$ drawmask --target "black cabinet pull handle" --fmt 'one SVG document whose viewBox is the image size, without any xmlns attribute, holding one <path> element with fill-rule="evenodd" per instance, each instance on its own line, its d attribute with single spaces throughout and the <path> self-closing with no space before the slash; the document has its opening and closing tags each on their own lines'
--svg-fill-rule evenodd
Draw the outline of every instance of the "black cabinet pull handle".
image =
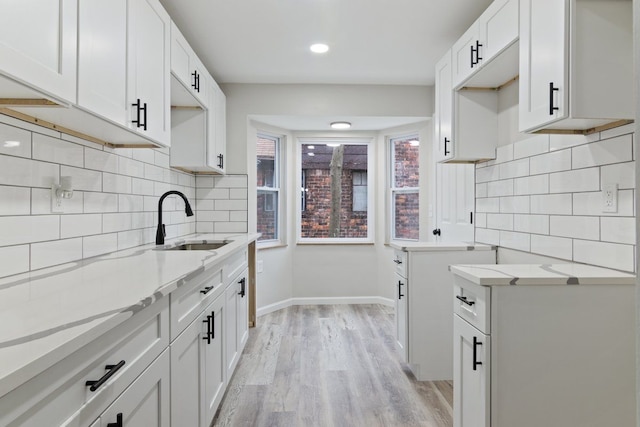
<svg viewBox="0 0 640 427">
<path fill-rule="evenodd" d="M 441 230 L 438 228 L 437 228 L 432 231 L 433 236 L 434 235 L 439 236 L 441 235 Z"/>
<path fill-rule="evenodd" d="M 93 392 L 95 391 L 100 387 L 112 376 L 121 368 L 125 365 L 125 361 L 121 360 L 118 364 L 114 365 L 106 365 L 105 368 L 107 371 L 100 379 L 96 380 L 92 380 L 86 381 L 85 385 L 90 387 L 90 391 Z"/>
<path fill-rule="evenodd" d="M 201 290 L 200 289 L 200 293 L 205 295 L 213 289 L 213 286 L 208 286 L 206 287 Z"/>
<path fill-rule="evenodd" d="M 449 139 L 445 137 L 444 140 L 444 154 L 445 156 L 449 154 L 450 154 L 450 150 L 447 149 L 447 145 L 450 141 Z"/>
<path fill-rule="evenodd" d="M 245 295 L 245 286 L 246 282 L 245 278 L 243 278 L 238 282 L 241 286 L 241 291 L 237 293 L 239 294 L 237 295 L 241 295 L 242 299 Z"/>
<path fill-rule="evenodd" d="M 211 338 L 214 339 L 215 339 L 215 311 L 212 311 L 211 314 L 211 321 L 212 325 L 211 330 Z"/>
<path fill-rule="evenodd" d="M 200 90 L 200 74 L 197 74 L 196 79 L 196 90 L 199 94 Z"/>
<path fill-rule="evenodd" d="M 144 121 L 142 126 L 145 131 L 147 130 L 147 103 L 145 102 L 143 107 L 141 107 L 141 109 L 143 112 L 143 119 Z"/>
<path fill-rule="evenodd" d="M 482 342 L 478 341 L 477 337 L 473 336 L 473 371 L 477 370 L 477 366 L 482 364 L 482 362 L 477 361 L 477 346 L 484 344 Z"/>
<path fill-rule="evenodd" d="M 401 293 L 401 286 L 404 284 L 400 281 L 398 281 L 398 299 L 401 299 L 404 295 L 405 297 L 405 295 Z"/>
<path fill-rule="evenodd" d="M 204 319 L 203 322 L 203 323 L 207 323 L 207 332 L 205 336 L 204 335 L 203 340 L 207 340 L 207 344 L 210 344 L 211 340 L 211 329 L 212 331 L 211 324 L 211 316 L 207 316 L 205 321 Z"/>
<path fill-rule="evenodd" d="M 135 126 L 138 128 L 142 127 L 146 132 L 147 128 L 147 103 L 142 104 L 140 99 L 138 97 L 137 102 L 131 105 L 136 108 L 136 119 L 131 122 L 137 125 Z M 141 113 L 144 114 L 141 120 Z"/>
<path fill-rule="evenodd" d="M 480 55 L 480 47 L 484 46 L 482 45 L 484 44 L 479 43 L 479 40 L 476 40 L 476 50 L 475 48 L 476 57 L 475 64 L 479 64 L 479 61 L 483 59 Z"/>
<path fill-rule="evenodd" d="M 122 413 L 118 413 L 116 416 L 116 422 L 114 423 L 109 423 L 108 422 L 107 427 L 123 427 L 123 415 Z"/>
<path fill-rule="evenodd" d="M 473 212 L 470 212 L 470 224 L 473 224 Z"/>
<path fill-rule="evenodd" d="M 141 112 L 140 105 L 141 107 L 141 101 L 138 97 L 137 102 L 132 104 L 133 107 L 136 107 L 136 119 L 131 121 L 135 124 L 137 128 L 142 127 L 140 114 Z"/>
<path fill-rule="evenodd" d="M 224 155 L 222 154 L 220 154 L 217 156 L 218 160 L 218 167 L 223 168 L 224 162 Z"/>
<path fill-rule="evenodd" d="M 474 54 L 475 48 L 472 46 L 470 46 L 470 67 L 473 68 L 475 64 L 474 58 Z"/>
<path fill-rule="evenodd" d="M 402 264 L 402 261 L 398 259 L 394 259 L 394 260 L 393 262 L 399 265 Z"/>
<path fill-rule="evenodd" d="M 559 90 L 559 88 L 554 87 L 554 86 L 553 82 L 549 82 L 549 115 L 553 115 L 555 110 L 556 111 L 560 109 L 558 108 L 560 107 L 554 106 L 554 92 L 560 91 Z"/>
<path fill-rule="evenodd" d="M 193 89 L 199 92 L 198 89 L 198 74 L 196 70 L 194 70 L 191 74 L 191 75 L 193 78 L 193 82 L 191 85 Z"/>
<path fill-rule="evenodd" d="M 460 300 L 463 303 L 469 306 L 473 306 L 475 303 L 475 301 L 470 301 L 464 296 L 456 295 L 456 299 Z"/>
</svg>

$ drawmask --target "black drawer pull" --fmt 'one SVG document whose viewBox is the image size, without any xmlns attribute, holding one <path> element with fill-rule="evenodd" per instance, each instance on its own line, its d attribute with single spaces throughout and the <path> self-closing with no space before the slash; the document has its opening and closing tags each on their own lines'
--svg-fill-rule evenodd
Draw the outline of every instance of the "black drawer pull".
<svg viewBox="0 0 640 427">
<path fill-rule="evenodd" d="M 212 311 L 211 314 L 211 320 L 212 324 L 211 331 L 211 338 L 214 339 L 215 339 L 215 311 Z"/>
<path fill-rule="evenodd" d="M 204 288 L 200 291 L 200 293 L 205 295 L 209 292 L 215 287 L 212 286 L 208 286 Z"/>
<path fill-rule="evenodd" d="M 116 416 L 116 422 L 114 423 L 109 423 L 108 422 L 107 427 L 123 427 L 123 415 L 122 413 L 118 413 Z"/>
<path fill-rule="evenodd" d="M 224 155 L 222 154 L 218 154 L 217 159 L 218 157 L 218 165 L 216 165 L 220 168 L 224 168 Z"/>
<path fill-rule="evenodd" d="M 95 381 L 92 380 L 86 381 L 85 385 L 90 387 L 90 391 L 94 392 L 100 387 L 112 376 L 121 368 L 125 365 L 125 361 L 121 360 L 118 364 L 114 365 L 106 365 L 105 367 L 108 371 L 99 379 Z"/>
<path fill-rule="evenodd" d="M 394 263 L 398 264 L 398 265 L 402 264 L 402 261 L 398 259 L 394 259 Z"/>
<path fill-rule="evenodd" d="M 554 92 L 560 91 L 559 90 L 559 88 L 554 87 L 554 86 L 553 82 L 549 82 L 549 113 L 550 115 L 554 115 L 554 111 L 558 111 L 560 107 L 554 106 Z"/>
<path fill-rule="evenodd" d="M 238 282 L 241 286 L 241 291 L 237 293 L 239 296 L 240 294 L 243 299 L 245 295 L 245 288 L 246 282 L 245 278 L 243 278 Z"/>
<path fill-rule="evenodd" d="M 482 345 L 482 342 L 478 341 L 477 337 L 473 336 L 473 371 L 477 370 L 477 366 L 482 364 L 482 362 L 477 361 L 477 346 Z"/>
<path fill-rule="evenodd" d="M 444 155 L 446 156 L 450 154 L 451 152 L 451 151 L 447 149 L 447 145 L 450 141 L 449 139 L 445 137 L 444 140 Z"/>
<path fill-rule="evenodd" d="M 207 323 L 207 332 L 205 337 L 203 337 L 203 340 L 207 340 L 207 344 L 210 344 L 211 340 L 211 333 L 212 335 L 211 326 L 211 316 L 207 316 L 205 321 L 204 319 L 203 322 L 203 323 Z"/>
<path fill-rule="evenodd" d="M 456 295 L 456 298 L 462 302 L 467 305 L 472 306 L 475 304 L 475 301 L 469 301 L 467 298 L 467 297 Z"/>
<path fill-rule="evenodd" d="M 405 295 L 401 293 L 401 286 L 404 285 L 401 281 L 398 281 L 398 297 L 399 301 Z"/>
</svg>

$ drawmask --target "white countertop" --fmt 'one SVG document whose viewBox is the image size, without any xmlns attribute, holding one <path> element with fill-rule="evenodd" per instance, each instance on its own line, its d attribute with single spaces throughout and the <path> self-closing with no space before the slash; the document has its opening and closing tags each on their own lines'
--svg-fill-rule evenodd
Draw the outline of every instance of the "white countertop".
<svg viewBox="0 0 640 427">
<path fill-rule="evenodd" d="M 491 286 L 496 285 L 600 285 L 615 284 L 630 285 L 635 284 L 636 278 L 634 274 L 589 265 L 570 263 L 565 264 L 508 264 L 486 265 L 453 265 L 449 267 L 452 273 L 479 285 Z"/>
<path fill-rule="evenodd" d="M 495 246 L 478 243 L 468 242 L 427 242 L 405 241 L 398 241 L 396 240 L 389 243 L 392 248 L 406 252 L 417 251 L 461 251 L 482 250 L 486 251 L 491 250 L 496 250 Z"/>
<path fill-rule="evenodd" d="M 232 242 L 214 251 L 170 251 L 154 250 L 157 245 L 151 244 L 58 266 L 0 279 L 0 397 L 129 318 L 136 312 L 176 289 L 184 279 L 204 271 L 216 264 L 238 249 L 257 239 L 260 234 L 199 234 L 167 240 L 167 244 L 185 240 L 216 240 L 226 239 Z"/>
</svg>

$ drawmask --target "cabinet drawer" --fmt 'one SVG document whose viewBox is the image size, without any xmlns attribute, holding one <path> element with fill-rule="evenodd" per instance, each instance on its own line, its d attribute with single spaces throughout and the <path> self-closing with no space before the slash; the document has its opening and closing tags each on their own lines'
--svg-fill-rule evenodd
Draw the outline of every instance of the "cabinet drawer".
<svg viewBox="0 0 640 427">
<path fill-rule="evenodd" d="M 248 251 L 246 247 L 241 249 L 241 250 L 234 254 L 225 261 L 224 270 L 224 281 L 225 287 L 231 283 L 248 265 Z"/>
<path fill-rule="evenodd" d="M 168 310 L 168 297 L 162 299 L 66 358 L 5 396 L 0 401 L 0 426 L 45 426 L 61 425 L 77 427 L 90 425 L 127 386 L 169 345 Z M 85 382 L 98 380 L 105 377 L 109 372 L 114 372 L 92 392 Z M 105 366 L 122 364 L 120 368 L 105 369 Z"/>
<path fill-rule="evenodd" d="M 408 253 L 400 250 L 394 250 L 394 257 L 393 261 L 395 266 L 395 273 L 407 279 L 408 269 L 407 265 L 408 263 L 408 256 L 407 258 Z"/>
<path fill-rule="evenodd" d="M 170 335 L 172 342 L 197 316 L 222 292 L 223 276 L 223 265 L 217 265 L 207 271 L 201 273 L 190 279 L 170 295 L 171 302 L 170 307 L 171 320 L 170 331 Z"/>
<path fill-rule="evenodd" d="M 490 287 L 477 285 L 459 276 L 454 275 L 453 308 L 454 313 L 471 324 L 480 331 L 486 334 L 490 334 Z"/>
</svg>

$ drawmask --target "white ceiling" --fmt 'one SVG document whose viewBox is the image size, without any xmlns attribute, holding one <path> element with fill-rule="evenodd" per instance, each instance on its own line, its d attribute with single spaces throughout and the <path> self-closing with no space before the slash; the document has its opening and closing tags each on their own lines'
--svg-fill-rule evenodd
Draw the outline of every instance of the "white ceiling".
<svg viewBox="0 0 640 427">
<path fill-rule="evenodd" d="M 403 126 L 427 120 L 429 119 L 425 117 L 400 117 L 396 116 L 392 117 L 342 116 L 304 116 L 282 115 L 252 115 L 252 119 L 265 124 L 279 128 L 294 131 L 332 131 L 330 128 L 330 123 L 338 121 L 347 121 L 353 125 L 348 131 L 378 131 Z"/>
<path fill-rule="evenodd" d="M 434 85 L 434 64 L 491 2 L 491 0 L 160 0 L 210 72 L 219 83 L 287 83 Z M 313 55 L 308 48 L 314 42 L 325 42 L 332 48 L 327 54 Z"/>
</svg>

